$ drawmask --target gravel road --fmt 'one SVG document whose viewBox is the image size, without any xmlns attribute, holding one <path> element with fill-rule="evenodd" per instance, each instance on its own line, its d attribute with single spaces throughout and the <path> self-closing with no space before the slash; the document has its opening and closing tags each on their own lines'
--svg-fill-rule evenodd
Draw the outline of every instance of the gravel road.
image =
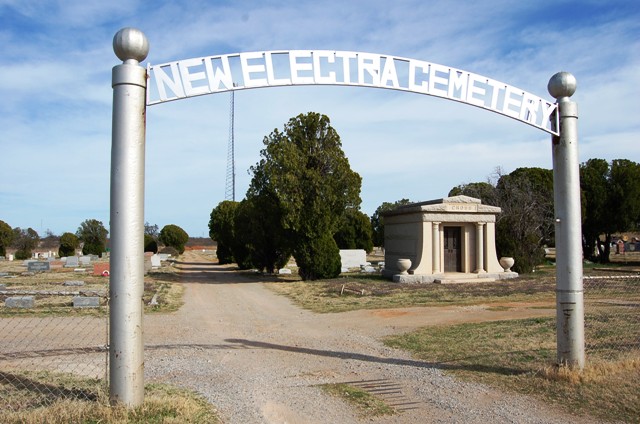
<svg viewBox="0 0 640 424">
<path fill-rule="evenodd" d="M 381 336 L 408 331 L 419 326 L 436 323 L 502 319 L 505 312 L 460 307 L 440 308 L 417 308 L 377 311 L 359 311 L 335 314 L 316 314 L 296 307 L 286 298 L 275 294 L 263 286 L 191 252 L 186 254 L 180 267 L 185 290 L 184 305 L 177 313 L 145 316 L 145 370 L 147 381 L 162 381 L 193 389 L 202 394 L 217 408 L 226 424 L 265 423 L 355 423 L 368 422 L 391 423 L 540 423 L 596 422 L 567 415 L 526 397 L 507 395 L 484 386 L 457 381 L 429 363 L 413 360 L 406 352 L 386 347 L 379 341 Z M 319 390 L 318 384 L 345 382 L 376 392 L 399 411 L 396 415 L 375 418 L 361 417 L 353 407 Z M 549 310 L 523 309 L 509 311 L 510 316 L 521 317 L 549 314 Z"/>
</svg>

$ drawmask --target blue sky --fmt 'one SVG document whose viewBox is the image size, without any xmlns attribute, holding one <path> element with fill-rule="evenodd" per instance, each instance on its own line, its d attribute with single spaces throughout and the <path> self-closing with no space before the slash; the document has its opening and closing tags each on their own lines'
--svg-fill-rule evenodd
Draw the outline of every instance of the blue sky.
<svg viewBox="0 0 640 424">
<path fill-rule="evenodd" d="M 192 1 L 0 0 L 0 219 L 15 227 L 32 227 L 42 235 L 48 228 L 56 234 L 75 230 L 84 219 L 98 219 L 108 227 L 112 97 L 111 68 L 120 63 L 112 49 L 112 37 L 122 27 L 140 28 L 150 41 L 149 63 L 156 64 L 190 58 L 253 51 L 307 49 L 344 50 L 385 54 L 443 64 L 496 79 L 552 101 L 546 89 L 550 77 L 560 70 L 575 74 L 579 86 L 573 98 L 579 105 L 580 161 L 596 158 L 640 160 L 640 9 L 635 1 L 409 1 Z M 488 111 L 433 97 L 374 88 L 316 86 L 263 88 L 238 92 L 235 97 L 236 191 L 238 200 L 244 196 L 250 180 L 247 169 L 258 161 L 263 138 L 297 114 L 312 111 L 328 115 L 339 134 L 352 168 L 362 176 L 362 210 L 370 216 L 382 202 L 407 198 L 418 201 L 444 197 L 454 185 L 485 180 L 499 166 L 505 173 L 524 166 L 551 168 L 550 136 L 539 130 Z M 230 94 L 223 93 L 150 106 L 147 123 L 145 221 L 158 225 L 177 224 L 193 236 L 207 236 L 210 210 L 225 198 Z"/>
</svg>

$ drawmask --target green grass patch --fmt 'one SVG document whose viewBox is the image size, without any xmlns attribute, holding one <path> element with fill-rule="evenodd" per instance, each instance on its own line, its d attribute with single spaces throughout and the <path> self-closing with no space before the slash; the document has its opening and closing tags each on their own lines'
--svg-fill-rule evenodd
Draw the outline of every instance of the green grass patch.
<svg viewBox="0 0 640 424">
<path fill-rule="evenodd" d="M 345 384 L 339 383 L 337 384 L 326 384 L 319 386 L 327 393 L 336 396 L 344 400 L 350 404 L 356 406 L 362 417 L 376 417 L 395 414 L 397 412 L 382 400 L 366 391 L 360 388 Z"/>
<path fill-rule="evenodd" d="M 640 354 L 638 350 L 618 353 L 617 357 L 611 357 L 611 352 L 596 349 L 589 352 L 587 368 L 581 372 L 555 367 L 556 355 L 555 318 L 536 318 L 531 319 L 430 327 L 406 334 L 387 338 L 384 342 L 390 346 L 411 351 L 415 357 L 434 364 L 461 378 L 536 397 L 576 414 L 586 414 L 607 420 L 617 420 L 625 422 L 640 422 Z M 586 339 L 594 339 L 606 324 L 596 324 L 586 327 Z M 617 334 L 610 336 L 618 339 L 627 337 L 631 343 L 635 335 L 626 333 L 624 329 L 615 330 L 615 325 L 606 327 Z M 587 322 L 599 322 L 587 316 Z"/>
<path fill-rule="evenodd" d="M 498 312 L 503 311 L 507 311 L 513 309 L 512 307 L 501 305 L 497 305 L 495 306 L 491 306 L 486 308 L 486 310 L 491 311 Z"/>
<path fill-rule="evenodd" d="M 220 423 L 216 410 L 201 396 L 189 391 L 166 385 L 150 384 L 145 387 L 145 401 L 139 408 L 128 408 L 121 406 L 109 407 L 107 389 L 104 380 L 84 379 L 67 374 L 40 372 L 22 372 L 13 374 L 3 373 L 0 377 L 0 422 L 10 424 L 16 423 L 25 424 L 47 423 L 52 424 L 83 423 Z"/>
</svg>

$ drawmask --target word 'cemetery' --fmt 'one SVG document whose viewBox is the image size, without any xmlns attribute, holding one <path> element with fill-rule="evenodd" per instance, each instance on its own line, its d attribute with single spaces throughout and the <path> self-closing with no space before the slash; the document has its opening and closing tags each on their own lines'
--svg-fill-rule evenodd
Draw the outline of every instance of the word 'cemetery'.
<svg viewBox="0 0 640 424">
<path fill-rule="evenodd" d="M 240 53 L 189 59 L 156 65 L 148 65 L 150 82 L 148 92 L 148 105 L 195 96 L 240 89 L 274 86 L 305 85 L 338 85 L 375 87 L 419 93 L 450 99 L 487 109 L 516 119 L 556 135 L 557 105 L 530 93 L 501 82 L 465 71 L 429 62 L 386 55 L 345 51 L 303 50 Z"/>
</svg>

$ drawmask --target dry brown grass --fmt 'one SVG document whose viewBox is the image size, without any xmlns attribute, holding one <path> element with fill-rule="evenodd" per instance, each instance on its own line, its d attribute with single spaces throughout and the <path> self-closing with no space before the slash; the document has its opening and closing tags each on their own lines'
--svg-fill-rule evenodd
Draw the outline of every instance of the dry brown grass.
<svg viewBox="0 0 640 424">
<path fill-rule="evenodd" d="M 640 418 L 640 351 L 632 350 L 613 358 L 598 356 L 602 353 L 598 351 L 589 354 L 586 368 L 580 371 L 554 366 L 556 359 L 555 334 L 555 321 L 552 317 L 531 319 L 430 327 L 414 332 L 389 338 L 385 341 L 389 345 L 411 351 L 417 358 L 430 362 L 462 378 L 535 397 L 577 415 L 586 414 L 606 420 L 618 420 L 624 422 L 638 422 Z M 585 336 L 592 337 L 591 332 L 598 329 L 589 327 Z M 620 334 L 621 337 L 634 338 L 629 334 Z"/>
<path fill-rule="evenodd" d="M 640 375 L 640 353 L 629 353 L 614 361 L 606 361 L 595 359 L 590 360 L 587 367 L 583 370 L 577 370 L 569 367 L 561 366 L 549 366 L 543 367 L 540 371 L 540 375 L 546 379 L 553 381 L 565 382 L 572 385 L 589 384 L 593 383 L 596 384 L 605 382 L 611 380 L 613 376 L 627 377 L 631 375 Z"/>
<path fill-rule="evenodd" d="M 48 272 L 29 273 L 21 261 L 0 261 L 0 272 L 10 273 L 11 278 L 0 278 L 0 283 L 5 285 L 7 291 L 30 291 L 35 292 L 35 308 L 31 309 L 9 308 L 4 307 L 4 301 L 8 295 L 0 295 L 0 316 L 70 316 L 83 315 L 106 316 L 108 312 L 107 302 L 109 287 L 109 278 L 105 277 L 92 275 L 91 268 L 87 268 L 86 272 L 79 273 L 70 268 L 55 268 Z M 171 312 L 177 310 L 182 304 L 182 287 L 178 284 L 173 284 L 180 280 L 175 269 L 169 264 L 164 264 L 160 269 L 154 270 L 145 276 L 143 300 L 145 307 L 145 312 Z M 47 292 L 84 292 L 91 296 L 96 295 L 102 297 L 100 308 L 73 308 L 73 294 L 67 295 L 48 295 Z M 84 281 L 84 286 L 65 286 L 64 281 Z M 152 298 L 156 295 L 157 305 L 150 305 Z"/>
<path fill-rule="evenodd" d="M 555 280 L 551 275 L 539 273 L 535 278 L 524 278 L 516 280 L 507 280 L 491 283 L 474 283 L 450 285 L 430 284 L 397 284 L 376 276 L 356 275 L 329 280 L 305 282 L 289 277 L 278 282 L 267 283 L 268 287 L 274 291 L 290 298 L 301 307 L 320 313 L 339 312 L 362 309 L 399 308 L 404 307 L 487 304 L 507 301 L 512 302 L 547 302 L 553 306 L 555 302 Z M 343 285 L 348 289 L 343 291 Z"/>
<path fill-rule="evenodd" d="M 165 423 L 169 424 L 190 423 L 220 423 L 215 409 L 202 397 L 192 392 L 165 385 L 150 384 L 145 389 L 145 400 L 142 406 L 132 409 L 121 406 L 112 407 L 108 405 L 107 395 L 100 388 L 98 399 L 93 401 L 62 399 L 41 407 L 16 411 L 4 410 L 0 411 L 0 422 L 8 424 L 33 424 L 104 423 L 114 424 L 135 423 Z M 47 383 L 52 383 L 50 378 Z"/>
</svg>

